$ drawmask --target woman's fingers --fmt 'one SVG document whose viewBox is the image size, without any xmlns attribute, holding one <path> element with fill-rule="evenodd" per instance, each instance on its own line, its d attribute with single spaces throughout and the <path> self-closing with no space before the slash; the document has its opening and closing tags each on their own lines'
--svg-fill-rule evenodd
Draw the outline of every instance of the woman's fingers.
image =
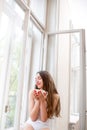
<svg viewBox="0 0 87 130">
<path fill-rule="evenodd" d="M 46 91 L 42 90 L 38 90 L 34 89 L 34 97 L 40 99 L 40 100 L 44 98 L 45 100 L 47 97 L 48 93 Z"/>
<path fill-rule="evenodd" d="M 35 89 L 34 91 L 34 97 L 38 99 L 39 97 L 38 93 Z"/>
</svg>

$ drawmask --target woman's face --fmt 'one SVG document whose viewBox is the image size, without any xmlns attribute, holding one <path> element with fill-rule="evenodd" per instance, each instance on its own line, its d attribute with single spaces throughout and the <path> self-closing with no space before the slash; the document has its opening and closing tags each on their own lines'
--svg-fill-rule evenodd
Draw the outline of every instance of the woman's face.
<svg viewBox="0 0 87 130">
<path fill-rule="evenodd" d="M 35 79 L 35 85 L 38 87 L 36 88 L 42 89 L 43 87 L 43 81 L 39 73 L 37 73 Z"/>
</svg>

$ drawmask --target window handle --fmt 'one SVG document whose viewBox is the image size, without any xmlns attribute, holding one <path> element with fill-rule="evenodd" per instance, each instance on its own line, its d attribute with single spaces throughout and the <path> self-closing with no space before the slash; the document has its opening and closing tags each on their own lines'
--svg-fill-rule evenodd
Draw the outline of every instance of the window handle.
<svg viewBox="0 0 87 130">
<path fill-rule="evenodd" d="M 10 106 L 9 105 L 5 105 L 5 113 L 9 112 L 10 108 Z"/>
</svg>

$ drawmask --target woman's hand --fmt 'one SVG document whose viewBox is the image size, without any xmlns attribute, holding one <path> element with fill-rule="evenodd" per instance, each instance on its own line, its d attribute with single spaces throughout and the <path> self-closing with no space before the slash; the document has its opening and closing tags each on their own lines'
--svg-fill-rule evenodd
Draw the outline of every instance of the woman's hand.
<svg viewBox="0 0 87 130">
<path fill-rule="evenodd" d="M 42 94 L 43 94 L 45 101 L 47 98 L 48 92 L 44 90 L 42 90 Z"/>
<path fill-rule="evenodd" d="M 34 90 L 31 90 L 29 93 L 29 115 L 33 121 L 37 120 L 39 111 L 40 109 L 40 101 L 35 97 Z"/>
<path fill-rule="evenodd" d="M 34 98 L 37 100 L 39 100 L 39 95 L 37 90 L 35 88 L 33 94 L 34 94 Z"/>
<path fill-rule="evenodd" d="M 37 103 L 39 103 L 40 107 L 39 105 L 40 110 L 40 114 L 41 118 L 42 121 L 46 121 L 47 119 L 47 109 L 46 108 L 47 104 L 46 100 L 47 96 L 47 92 L 41 89 L 40 90 L 36 90 L 35 88 L 34 92 L 34 96 Z"/>
<path fill-rule="evenodd" d="M 34 89 L 34 95 L 35 99 L 42 101 L 46 100 L 47 96 L 47 92 L 43 90 L 38 90 Z"/>
<path fill-rule="evenodd" d="M 40 103 L 41 102 L 45 101 L 45 98 L 43 93 L 42 90 L 40 90 L 38 91 L 39 99 Z"/>
</svg>

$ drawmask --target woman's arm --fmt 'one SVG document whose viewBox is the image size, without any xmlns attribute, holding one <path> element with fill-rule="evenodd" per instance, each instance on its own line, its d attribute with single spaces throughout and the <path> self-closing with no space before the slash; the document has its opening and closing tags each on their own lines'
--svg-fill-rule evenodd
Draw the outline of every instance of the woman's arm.
<svg viewBox="0 0 87 130">
<path fill-rule="evenodd" d="M 40 115 L 41 121 L 45 122 L 48 118 L 47 115 L 47 110 L 46 105 L 47 107 L 46 101 L 42 93 L 43 92 L 39 92 L 39 96 L 40 104 Z"/>
<path fill-rule="evenodd" d="M 34 94 L 34 90 L 33 90 L 29 92 L 29 113 L 30 117 L 33 121 L 37 120 L 40 107 L 40 103 L 38 99 L 36 98 L 35 98 Z M 34 99 L 35 99 L 35 100 L 34 101 Z"/>
</svg>

